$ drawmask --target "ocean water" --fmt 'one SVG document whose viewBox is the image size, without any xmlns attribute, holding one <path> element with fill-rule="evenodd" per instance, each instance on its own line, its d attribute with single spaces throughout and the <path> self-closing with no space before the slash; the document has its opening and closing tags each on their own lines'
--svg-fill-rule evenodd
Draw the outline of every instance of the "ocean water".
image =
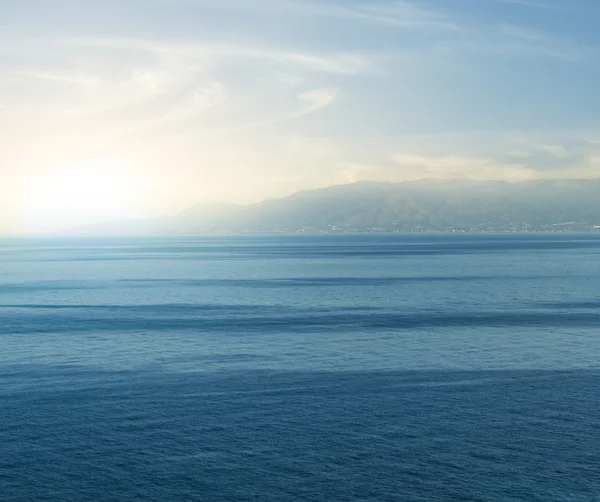
<svg viewBox="0 0 600 502">
<path fill-rule="evenodd" d="M 253 236 L 230 238 L 161 238 L 0 240 L 0 501 L 11 501 L 471 501 L 600 501 L 600 234 L 446 235 Z"/>
</svg>

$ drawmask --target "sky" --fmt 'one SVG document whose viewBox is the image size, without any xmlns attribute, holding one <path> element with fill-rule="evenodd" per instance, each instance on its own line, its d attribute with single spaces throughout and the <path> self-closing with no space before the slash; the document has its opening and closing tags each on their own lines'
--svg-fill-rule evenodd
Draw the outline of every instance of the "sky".
<svg viewBox="0 0 600 502">
<path fill-rule="evenodd" d="M 8 234 L 49 231 L 108 220 L 174 214 L 192 205 L 219 202 L 250 203 L 307 189 L 365 180 L 399 181 L 429 178 L 497 179 L 511 181 L 541 178 L 600 178 L 600 30 L 600 1 L 586 0 L 0 0 L 0 233 Z"/>
</svg>

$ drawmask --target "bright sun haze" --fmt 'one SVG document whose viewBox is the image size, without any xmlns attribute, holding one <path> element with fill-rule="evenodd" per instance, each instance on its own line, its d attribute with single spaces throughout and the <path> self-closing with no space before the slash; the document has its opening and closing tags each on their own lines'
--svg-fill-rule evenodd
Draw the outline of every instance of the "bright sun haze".
<svg viewBox="0 0 600 502">
<path fill-rule="evenodd" d="M 127 160 L 119 158 L 100 158 L 45 170 L 44 174 L 28 185 L 28 194 L 24 197 L 27 228 L 34 232 L 47 230 L 51 231 L 75 229 L 77 226 L 113 220 L 140 217 L 140 198 L 138 192 L 139 180 L 136 180 L 132 167 Z"/>
</svg>

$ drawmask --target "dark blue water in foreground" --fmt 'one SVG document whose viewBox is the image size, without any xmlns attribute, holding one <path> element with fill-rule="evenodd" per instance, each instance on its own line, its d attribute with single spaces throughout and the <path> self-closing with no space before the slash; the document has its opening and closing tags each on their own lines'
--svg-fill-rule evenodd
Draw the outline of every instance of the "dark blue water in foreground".
<svg viewBox="0 0 600 502">
<path fill-rule="evenodd" d="M 320 501 L 455 500 L 600 501 L 600 235 L 431 235 L 0 241 L 0 501 Z"/>
</svg>

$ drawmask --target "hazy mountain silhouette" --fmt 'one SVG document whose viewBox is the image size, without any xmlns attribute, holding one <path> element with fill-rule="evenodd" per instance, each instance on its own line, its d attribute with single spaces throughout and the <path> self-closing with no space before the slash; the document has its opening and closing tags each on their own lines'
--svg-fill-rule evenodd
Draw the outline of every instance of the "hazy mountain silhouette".
<svg viewBox="0 0 600 502">
<path fill-rule="evenodd" d="M 174 217 L 153 222 L 152 233 L 225 233 L 272 232 L 401 231 L 449 231 L 590 230 L 600 223 L 600 179 L 588 180 L 538 180 L 518 182 L 455 180 L 429 180 L 399 183 L 381 182 L 362 182 L 299 192 L 287 197 L 267 200 L 261 203 L 245 206 L 229 204 L 201 205 L 189 209 Z M 124 229 L 127 233 L 135 226 L 130 223 Z M 108 231 L 110 226 L 104 225 L 103 231 Z M 149 225 L 145 223 L 143 227 L 147 230 Z"/>
</svg>

